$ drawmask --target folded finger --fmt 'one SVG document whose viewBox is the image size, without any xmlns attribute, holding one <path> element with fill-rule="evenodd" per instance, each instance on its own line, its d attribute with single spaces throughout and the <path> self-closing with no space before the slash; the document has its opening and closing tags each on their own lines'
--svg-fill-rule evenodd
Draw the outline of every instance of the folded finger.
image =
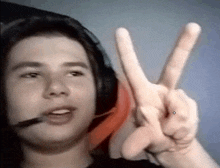
<svg viewBox="0 0 220 168">
<path fill-rule="evenodd" d="M 162 127 L 164 134 L 172 137 L 175 139 L 181 139 L 189 135 L 195 135 L 197 128 L 198 119 L 197 110 L 197 106 L 194 100 L 193 100 L 187 96 L 183 90 L 180 89 L 175 91 L 171 92 L 167 98 L 168 103 L 168 116 L 162 123 Z"/>
<path fill-rule="evenodd" d="M 168 94 L 166 98 L 167 112 L 167 116 L 163 122 L 162 123 L 162 128 L 165 135 L 172 136 L 179 130 L 184 130 L 185 133 L 187 120 L 189 119 L 189 108 L 186 97 L 183 97 L 183 92 L 179 90 L 173 90 Z"/>
<path fill-rule="evenodd" d="M 164 136 L 163 133 L 156 128 L 156 129 L 148 125 L 148 127 L 144 126 L 137 128 L 137 130 L 135 131 L 127 138 L 122 146 L 122 156 L 127 159 L 131 159 L 138 155 L 140 153 L 145 150 L 147 150 L 153 153 L 156 153 L 167 150 L 173 143 L 172 144 L 172 140 Z"/>
<path fill-rule="evenodd" d="M 151 141 L 150 137 L 151 133 L 149 130 L 144 127 L 140 127 L 128 137 L 122 146 L 122 156 L 126 159 L 131 159 L 133 158 L 143 151 L 146 147 L 150 145 Z"/>
</svg>

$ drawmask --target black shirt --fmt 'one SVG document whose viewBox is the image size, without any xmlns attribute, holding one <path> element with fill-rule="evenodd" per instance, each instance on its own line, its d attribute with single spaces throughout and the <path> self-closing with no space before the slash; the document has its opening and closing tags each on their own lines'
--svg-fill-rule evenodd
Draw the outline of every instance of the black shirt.
<svg viewBox="0 0 220 168">
<path fill-rule="evenodd" d="M 101 155 L 97 156 L 93 155 L 94 160 L 93 164 L 86 168 L 163 168 L 162 166 L 158 166 L 154 164 L 153 164 L 147 160 L 132 161 L 126 160 L 122 158 L 116 159 L 112 159 L 105 155 Z"/>
<path fill-rule="evenodd" d="M 92 155 L 94 162 L 89 166 L 86 168 L 163 168 L 162 166 L 158 166 L 152 163 L 147 160 L 131 161 L 123 159 L 124 158 L 114 159 L 110 158 L 106 155 Z M 19 166 L 15 166 L 13 162 L 6 162 L 8 163 L 2 167 L 5 168 L 22 168 Z"/>
</svg>

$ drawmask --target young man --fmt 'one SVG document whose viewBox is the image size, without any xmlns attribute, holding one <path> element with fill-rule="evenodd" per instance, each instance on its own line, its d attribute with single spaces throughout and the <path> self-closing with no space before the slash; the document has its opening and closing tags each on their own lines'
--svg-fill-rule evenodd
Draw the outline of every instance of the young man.
<svg viewBox="0 0 220 168">
<path fill-rule="evenodd" d="M 6 26 L 1 32 L 1 63 L 2 67 L 1 80 L 1 91 L 3 95 L 1 106 L 7 120 L 7 124 L 13 131 L 19 139 L 19 143 L 21 147 L 22 160 L 18 160 L 18 166 L 25 168 L 53 168 L 118 167 L 157 167 L 147 161 L 132 162 L 128 160 L 143 150 L 152 153 L 161 165 L 165 167 L 219 167 L 204 150 L 195 138 L 198 120 L 196 103 L 181 90 L 177 90 L 176 87 L 184 65 L 194 44 L 200 32 L 200 27 L 194 23 L 188 24 L 181 36 L 166 66 L 158 84 L 153 84 L 148 81 L 139 65 L 127 30 L 120 27 L 116 32 L 116 38 L 118 49 L 123 67 L 133 93 L 137 107 L 137 122 L 139 126 L 135 132 L 127 139 L 122 147 L 122 152 L 124 159 L 115 160 L 103 157 L 91 156 L 89 150 L 88 129 L 96 115 L 104 113 L 114 106 L 117 98 L 117 80 L 109 62 L 99 43 L 94 41 L 94 36 L 78 22 L 70 18 L 35 17 L 28 19 L 21 19 Z"/>
</svg>

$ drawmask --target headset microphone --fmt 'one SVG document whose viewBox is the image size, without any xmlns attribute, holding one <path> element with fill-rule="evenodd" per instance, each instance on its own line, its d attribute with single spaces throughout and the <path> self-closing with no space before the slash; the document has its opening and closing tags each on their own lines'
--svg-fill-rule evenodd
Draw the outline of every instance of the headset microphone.
<svg viewBox="0 0 220 168">
<path fill-rule="evenodd" d="M 36 124 L 43 122 L 46 120 L 46 117 L 44 116 L 40 117 L 39 117 L 23 121 L 16 123 L 18 124 L 13 125 L 14 128 L 25 128 L 30 126 Z"/>
</svg>

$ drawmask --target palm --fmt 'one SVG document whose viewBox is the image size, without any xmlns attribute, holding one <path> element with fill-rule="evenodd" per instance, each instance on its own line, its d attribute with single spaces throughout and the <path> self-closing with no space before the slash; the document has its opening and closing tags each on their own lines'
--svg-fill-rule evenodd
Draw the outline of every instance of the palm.
<svg viewBox="0 0 220 168">
<path fill-rule="evenodd" d="M 128 139 L 123 146 L 122 152 L 124 156 L 129 158 L 138 154 L 141 150 L 146 149 L 151 152 L 156 154 L 164 151 L 173 149 L 175 146 L 182 147 L 194 136 L 196 127 L 190 130 L 187 130 L 188 127 L 193 125 L 196 118 L 196 104 L 181 91 L 176 89 L 177 85 L 185 64 L 200 32 L 200 27 L 196 24 L 192 23 L 187 25 L 185 29 L 182 33 L 169 59 L 157 84 L 149 82 L 142 70 L 136 57 L 130 37 L 126 29 L 122 28 L 118 29 L 116 35 L 117 44 L 123 69 L 132 90 L 137 107 L 137 113 L 136 115 L 137 121 L 140 126 Z M 186 120 L 185 116 L 189 111 L 193 113 Z M 172 114 L 175 109 L 179 112 L 174 118 Z"/>
</svg>

